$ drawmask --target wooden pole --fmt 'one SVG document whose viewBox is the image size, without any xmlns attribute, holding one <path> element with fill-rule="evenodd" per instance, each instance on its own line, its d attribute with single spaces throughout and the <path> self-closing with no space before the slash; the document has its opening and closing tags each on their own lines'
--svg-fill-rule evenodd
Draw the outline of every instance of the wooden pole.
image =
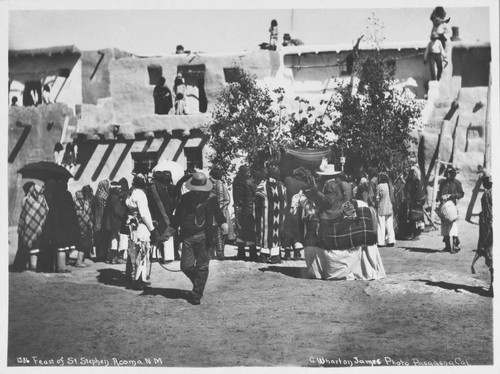
<svg viewBox="0 0 500 374">
<path fill-rule="evenodd" d="M 490 128 L 491 124 L 490 117 L 491 95 L 491 86 L 492 82 L 491 69 L 491 64 L 490 62 L 489 75 L 489 81 L 487 95 L 486 113 L 485 126 L 485 154 L 484 167 L 491 171 L 491 132 Z"/>
<path fill-rule="evenodd" d="M 446 120 L 442 120 L 440 131 L 438 137 L 439 140 L 437 145 L 438 149 L 438 153 L 435 166 L 434 177 L 433 191 L 432 196 L 431 206 L 430 219 L 434 220 L 436 204 L 436 200 L 438 188 L 439 176 L 439 171 L 441 163 L 441 141 L 443 136 L 445 124 Z"/>
</svg>

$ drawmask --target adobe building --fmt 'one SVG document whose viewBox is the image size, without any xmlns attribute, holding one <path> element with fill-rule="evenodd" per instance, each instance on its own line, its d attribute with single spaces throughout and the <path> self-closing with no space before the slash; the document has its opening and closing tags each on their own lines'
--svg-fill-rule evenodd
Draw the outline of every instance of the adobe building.
<svg viewBox="0 0 500 374">
<path fill-rule="evenodd" d="M 152 168 L 162 158 L 177 161 L 185 167 L 207 168 L 207 128 L 218 94 L 223 86 L 233 81 L 235 67 L 240 66 L 256 76 L 259 82 L 271 88 L 283 87 L 289 103 L 298 95 L 314 103 L 331 97 L 337 79 L 350 79 L 348 60 L 352 45 L 334 46 L 301 45 L 284 47 L 275 51 L 259 50 L 220 54 L 200 53 L 175 54 L 155 57 L 140 57 L 116 49 L 82 52 L 73 47 L 28 51 L 11 51 L 9 55 L 9 95 L 25 95 L 26 90 L 33 90 L 36 81 L 53 83 L 54 104 L 10 108 L 9 113 L 9 225 L 15 225 L 18 217 L 23 183 L 16 171 L 27 162 L 38 160 L 53 160 L 54 143 L 75 143 L 78 149 L 74 177 L 69 186 L 72 193 L 88 183 L 94 188 L 101 179 L 117 180 L 124 177 L 130 180 L 132 170 L 142 167 Z M 396 78 L 403 82 L 413 82 L 407 86 L 419 99 L 426 100 L 425 127 L 419 138 L 419 162 L 430 178 L 439 138 L 442 158 L 454 162 L 461 170 L 459 176 L 466 188 L 466 199 L 470 197 L 477 181 L 476 167 L 483 164 L 490 53 L 490 44 L 449 42 L 448 52 L 451 57 L 440 82 L 430 81 L 429 66 L 422 63 L 426 43 L 407 45 L 386 45 L 381 52 L 395 63 Z M 154 115 L 153 90 L 160 76 L 166 77 L 167 86 L 173 91 L 174 80 L 178 73 L 182 74 L 186 84 L 187 115 Z M 374 50 L 360 48 L 361 58 Z M 443 121 L 447 121 L 441 138 L 439 134 Z"/>
</svg>

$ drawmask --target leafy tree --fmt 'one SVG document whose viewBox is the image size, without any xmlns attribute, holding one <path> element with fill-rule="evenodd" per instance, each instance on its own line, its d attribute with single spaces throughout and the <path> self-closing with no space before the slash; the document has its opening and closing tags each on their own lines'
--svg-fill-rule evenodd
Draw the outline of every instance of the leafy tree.
<svg viewBox="0 0 500 374">
<path fill-rule="evenodd" d="M 283 117 L 283 121 L 285 124 L 282 139 L 283 142 L 287 145 L 299 148 L 322 148 L 329 147 L 335 141 L 335 137 L 332 126 L 332 112 L 329 108 L 328 102 L 323 100 L 320 101 L 318 109 L 314 106 L 310 104 L 309 100 L 296 96 L 295 101 L 299 102 L 299 107 L 298 111 L 289 110 Z"/>
<path fill-rule="evenodd" d="M 408 90 L 393 88 L 395 70 L 393 61 L 384 59 L 377 50 L 374 53 L 360 62 L 357 71 L 359 79 L 357 92 L 353 92 L 352 87 L 348 85 L 340 86 L 334 100 L 334 106 L 339 115 L 333 118 L 333 131 L 338 137 L 335 147 L 346 156 L 353 169 L 365 166 L 373 165 L 392 172 L 396 174 L 407 168 L 415 155 L 412 149 L 412 144 L 416 144 L 416 139 L 412 136 L 412 132 L 419 128 L 421 111 L 423 107 L 423 103 L 415 99 L 414 95 Z"/>
<path fill-rule="evenodd" d="M 277 155 L 279 147 L 278 135 L 279 115 L 271 97 L 269 90 L 258 86 L 255 77 L 237 66 L 235 74 L 236 78 L 234 83 L 230 83 L 221 90 L 209 125 L 210 137 L 209 144 L 213 151 L 209 156 L 210 163 L 219 168 L 227 175 L 235 171 L 234 160 L 243 157 L 253 171 L 263 166 L 263 160 L 268 154 Z"/>
</svg>

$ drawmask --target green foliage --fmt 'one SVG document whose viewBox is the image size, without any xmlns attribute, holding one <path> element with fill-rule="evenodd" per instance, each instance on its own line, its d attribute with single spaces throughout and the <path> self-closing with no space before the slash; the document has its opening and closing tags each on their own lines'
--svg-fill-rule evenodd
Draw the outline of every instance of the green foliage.
<svg viewBox="0 0 500 374">
<path fill-rule="evenodd" d="M 383 59 L 380 54 L 376 53 L 360 63 L 358 70 L 359 80 L 358 91 L 353 94 L 351 86 L 344 86 L 339 88 L 339 94 L 335 101 L 335 107 L 340 116 L 334 118 L 333 128 L 338 137 L 336 147 L 342 150 L 349 161 L 365 166 L 373 165 L 397 173 L 408 167 L 415 155 L 411 148 L 411 144 L 416 142 L 411 133 L 420 126 L 420 117 L 423 104 L 417 100 L 411 92 L 390 87 L 394 80 L 394 63 Z"/>
<path fill-rule="evenodd" d="M 214 152 L 208 156 L 212 165 L 220 168 L 227 175 L 235 171 L 234 160 L 243 156 L 252 169 L 256 169 L 262 166 L 262 155 L 265 150 L 273 154 L 278 154 L 277 149 L 279 145 L 276 138 L 279 116 L 273 108 L 273 101 L 268 90 L 257 85 L 255 76 L 238 67 L 236 73 L 236 82 L 230 84 L 223 88 L 219 95 L 210 124 L 210 139 L 209 143 Z"/>
<path fill-rule="evenodd" d="M 299 105 L 299 111 L 291 111 L 291 114 L 284 115 L 283 121 L 286 125 L 285 130 L 283 135 L 286 139 L 287 145 L 299 148 L 322 148 L 331 146 L 334 139 L 334 135 L 332 125 L 332 116 L 327 102 L 321 100 L 319 109 L 311 105 L 309 101 L 303 98 L 297 97 L 295 99 Z"/>
</svg>

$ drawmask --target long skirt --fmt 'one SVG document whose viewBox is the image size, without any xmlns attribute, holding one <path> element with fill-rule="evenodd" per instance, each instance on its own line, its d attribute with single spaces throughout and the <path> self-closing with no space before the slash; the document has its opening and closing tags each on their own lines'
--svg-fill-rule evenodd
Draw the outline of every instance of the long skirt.
<svg viewBox="0 0 500 374">
<path fill-rule="evenodd" d="M 448 222 L 442 221 L 441 224 L 441 235 L 444 236 L 458 236 L 458 219 L 453 222 Z"/>
<path fill-rule="evenodd" d="M 305 258 L 308 271 L 309 277 L 313 279 L 340 280 L 371 280 L 384 278 L 386 274 L 378 248 L 375 244 L 371 246 L 361 246 L 352 251 L 342 250 L 327 250 L 317 247 L 305 247 Z"/>
</svg>

